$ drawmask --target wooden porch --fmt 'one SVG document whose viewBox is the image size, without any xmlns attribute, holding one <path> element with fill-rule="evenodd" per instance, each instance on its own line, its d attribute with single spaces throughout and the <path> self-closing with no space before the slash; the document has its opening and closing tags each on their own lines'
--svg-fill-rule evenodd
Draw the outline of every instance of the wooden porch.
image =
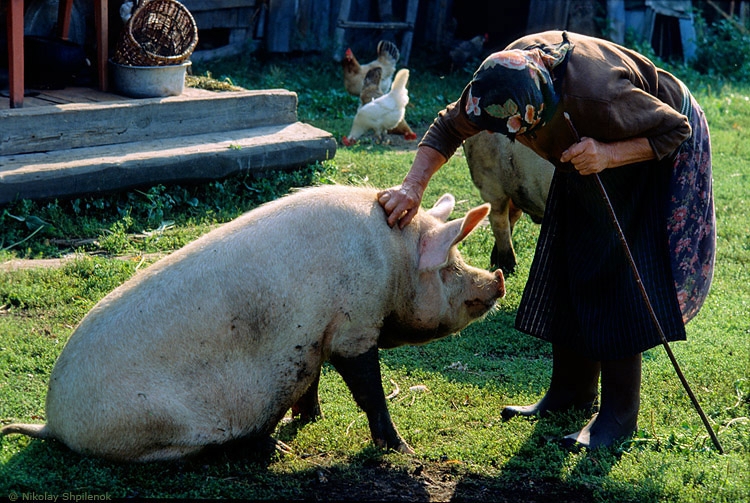
<svg viewBox="0 0 750 503">
<path fill-rule="evenodd" d="M 213 180 L 244 172 L 259 174 L 280 169 L 291 169 L 335 156 L 336 143 L 331 134 L 297 121 L 297 94 L 286 90 L 251 90 L 216 92 L 186 87 L 182 95 L 162 98 L 132 99 L 90 88 L 70 88 L 26 94 L 23 108 L 10 109 L 8 97 L 0 97 L 0 206 L 18 199 L 43 199 L 64 198 L 155 184 Z"/>
</svg>

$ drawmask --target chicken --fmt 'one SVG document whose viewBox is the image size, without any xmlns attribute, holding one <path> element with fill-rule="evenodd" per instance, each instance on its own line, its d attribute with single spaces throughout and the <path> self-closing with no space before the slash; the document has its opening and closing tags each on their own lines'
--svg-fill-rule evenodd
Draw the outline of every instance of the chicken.
<svg viewBox="0 0 750 503">
<path fill-rule="evenodd" d="M 383 93 L 387 93 L 390 87 L 400 53 L 396 45 L 391 42 L 382 39 L 377 46 L 377 59 L 374 60 L 364 65 L 360 65 L 349 47 L 346 51 L 342 64 L 344 83 L 347 92 L 354 96 L 359 96 L 362 90 L 364 78 L 369 70 L 375 67 L 379 67 L 383 70 L 380 80 L 380 88 Z"/>
<path fill-rule="evenodd" d="M 393 128 L 403 120 L 405 113 L 405 108 L 409 101 L 408 92 L 406 87 L 410 70 L 402 69 L 396 73 L 391 89 L 388 93 L 361 106 L 355 116 L 349 135 L 342 138 L 343 143 L 347 146 L 354 144 L 359 137 L 370 130 L 374 131 L 377 136 L 381 138 L 386 131 Z"/>
<path fill-rule="evenodd" d="M 461 68 L 472 59 L 480 57 L 482 53 L 484 45 L 488 39 L 488 34 L 478 35 L 469 40 L 459 41 L 454 48 L 449 51 L 449 55 L 451 60 L 451 71 Z"/>
<path fill-rule="evenodd" d="M 360 95 L 360 107 L 382 96 L 383 92 L 380 89 L 382 67 L 374 67 L 367 72 L 363 82 L 363 86 Z M 387 133 L 402 135 L 407 140 L 415 140 L 417 136 L 408 124 L 404 118 L 393 128 L 389 129 Z"/>
<path fill-rule="evenodd" d="M 383 95 L 384 93 L 380 88 L 382 73 L 382 67 L 377 66 L 370 69 L 366 74 L 363 80 L 362 89 L 359 95 L 360 101 L 360 107 Z"/>
</svg>

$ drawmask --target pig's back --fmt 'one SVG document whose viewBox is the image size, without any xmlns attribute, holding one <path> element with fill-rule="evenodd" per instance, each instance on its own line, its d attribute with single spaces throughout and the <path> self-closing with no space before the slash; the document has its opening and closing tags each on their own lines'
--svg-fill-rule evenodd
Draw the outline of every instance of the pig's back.
<svg viewBox="0 0 750 503">
<path fill-rule="evenodd" d="M 375 190 L 335 186 L 304 190 L 261 207 L 213 231 L 147 269 L 108 295 L 84 318 L 61 355 L 53 371 L 47 403 L 48 425 L 67 444 L 100 442 L 102 437 L 129 436 L 124 430 L 169 428 L 173 436 L 191 438 L 198 444 L 255 433 L 276 422 L 307 387 L 325 356 L 325 333 L 337 318 L 367 327 L 378 324 L 387 295 L 389 245 L 393 235 L 375 198 Z"/>
</svg>

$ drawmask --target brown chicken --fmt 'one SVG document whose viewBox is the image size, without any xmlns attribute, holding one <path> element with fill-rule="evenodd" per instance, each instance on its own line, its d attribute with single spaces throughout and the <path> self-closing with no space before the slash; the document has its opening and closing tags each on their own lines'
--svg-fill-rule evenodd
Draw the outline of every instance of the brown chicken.
<svg viewBox="0 0 750 503">
<path fill-rule="evenodd" d="M 352 95 L 360 96 L 362 90 L 364 78 L 369 70 L 375 67 L 380 67 L 382 71 L 380 82 L 380 88 L 383 94 L 388 93 L 389 91 L 400 53 L 396 45 L 391 42 L 382 39 L 377 46 L 377 58 L 366 64 L 360 65 L 350 48 L 346 50 L 342 65 L 345 89 Z"/>
<path fill-rule="evenodd" d="M 360 98 L 360 106 L 361 106 L 385 94 L 380 88 L 382 73 L 382 67 L 377 66 L 370 69 L 366 74 L 363 80 L 362 89 L 359 96 Z"/>
</svg>

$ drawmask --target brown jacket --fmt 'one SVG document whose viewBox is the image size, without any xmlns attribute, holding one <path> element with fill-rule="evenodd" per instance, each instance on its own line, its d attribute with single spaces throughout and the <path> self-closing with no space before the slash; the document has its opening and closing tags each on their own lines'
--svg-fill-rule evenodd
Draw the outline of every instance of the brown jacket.
<svg viewBox="0 0 750 503">
<path fill-rule="evenodd" d="M 563 75 L 560 90 L 560 104 L 554 117 L 534 134 L 526 135 L 525 142 L 541 156 L 558 166 L 560 154 L 574 141 L 574 136 L 563 119 L 562 112 L 567 111 L 580 135 L 606 142 L 646 137 L 659 160 L 673 153 L 680 144 L 690 136 L 691 131 L 687 117 L 680 113 L 683 102 L 683 86 L 676 77 L 658 68 L 644 56 L 609 41 L 568 32 L 568 36 L 573 48 Z M 480 131 L 469 119 L 465 111 L 468 86 L 458 101 L 451 104 L 441 111 L 420 144 L 434 148 L 448 159 L 464 140 Z M 526 49 L 535 44 L 556 45 L 562 41 L 562 31 L 549 31 L 524 37 L 510 44 L 506 49 Z"/>
</svg>

